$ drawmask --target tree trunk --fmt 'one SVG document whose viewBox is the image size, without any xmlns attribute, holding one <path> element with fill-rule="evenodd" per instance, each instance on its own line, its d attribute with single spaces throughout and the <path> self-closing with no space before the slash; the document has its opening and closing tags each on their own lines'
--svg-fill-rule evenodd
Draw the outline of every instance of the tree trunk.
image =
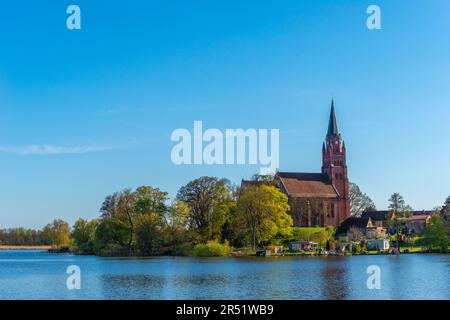
<svg viewBox="0 0 450 320">
<path fill-rule="evenodd" d="M 309 201 L 307 206 L 308 214 L 308 227 L 311 227 L 312 226 L 311 217 L 311 211 Z"/>
<path fill-rule="evenodd" d="M 256 228 L 254 225 L 252 228 L 253 245 L 253 250 L 256 250 Z"/>
<path fill-rule="evenodd" d="M 132 220 L 131 215 L 127 212 L 128 219 L 130 224 L 130 237 L 128 245 L 128 249 L 130 256 L 132 253 L 132 244 L 133 240 L 134 226 Z"/>
</svg>

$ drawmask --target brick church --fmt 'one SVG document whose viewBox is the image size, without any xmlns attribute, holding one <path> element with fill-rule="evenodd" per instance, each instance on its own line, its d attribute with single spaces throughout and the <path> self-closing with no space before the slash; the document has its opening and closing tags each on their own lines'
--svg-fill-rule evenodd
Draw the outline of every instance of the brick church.
<svg viewBox="0 0 450 320">
<path fill-rule="evenodd" d="M 328 129 L 325 140 L 322 147 L 322 168 L 320 173 L 284 172 L 277 172 L 276 179 L 282 192 L 288 196 L 289 202 L 291 208 L 290 213 L 293 219 L 295 226 L 313 227 L 314 226 L 338 226 L 350 215 L 349 200 L 349 185 L 347 173 L 346 156 L 346 147 L 339 130 L 335 110 L 334 103 L 332 100 Z"/>
</svg>

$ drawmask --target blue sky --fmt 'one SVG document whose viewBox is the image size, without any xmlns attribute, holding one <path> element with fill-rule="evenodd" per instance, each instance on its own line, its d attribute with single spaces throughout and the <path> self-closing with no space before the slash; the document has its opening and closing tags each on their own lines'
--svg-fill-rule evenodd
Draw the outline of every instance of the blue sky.
<svg viewBox="0 0 450 320">
<path fill-rule="evenodd" d="M 78 217 L 95 218 L 104 196 L 123 188 L 146 184 L 159 187 L 174 196 L 180 186 L 200 175 L 225 176 L 236 182 L 257 172 L 257 166 L 175 166 L 170 159 L 172 131 L 177 128 L 192 128 L 194 120 L 202 120 L 205 128 L 280 128 L 280 166 L 282 171 L 320 172 L 321 147 L 326 131 L 331 97 L 335 99 L 339 125 L 347 146 L 349 177 L 373 198 L 379 209 L 385 208 L 390 194 L 398 190 L 415 209 L 427 209 L 441 204 L 450 193 L 450 4 L 447 0 L 419 1 L 231 1 L 86 1 L 17 0 L 2 4 L 0 18 L 0 227 L 41 227 L 56 217 L 73 223 Z M 383 29 L 371 31 L 366 28 L 366 7 L 374 3 L 381 7 Z M 79 5 L 82 12 L 82 30 L 70 31 L 66 28 L 66 7 L 71 4 Z"/>
</svg>

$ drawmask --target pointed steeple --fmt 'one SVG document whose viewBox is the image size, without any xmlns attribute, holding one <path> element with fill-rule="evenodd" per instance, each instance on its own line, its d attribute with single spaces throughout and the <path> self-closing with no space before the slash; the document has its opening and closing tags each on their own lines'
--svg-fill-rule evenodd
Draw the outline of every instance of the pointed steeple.
<svg viewBox="0 0 450 320">
<path fill-rule="evenodd" d="M 334 101 L 332 98 L 330 116 L 329 120 L 329 124 L 328 129 L 327 136 L 338 136 L 339 134 L 339 132 L 337 122 L 334 105 Z"/>
</svg>

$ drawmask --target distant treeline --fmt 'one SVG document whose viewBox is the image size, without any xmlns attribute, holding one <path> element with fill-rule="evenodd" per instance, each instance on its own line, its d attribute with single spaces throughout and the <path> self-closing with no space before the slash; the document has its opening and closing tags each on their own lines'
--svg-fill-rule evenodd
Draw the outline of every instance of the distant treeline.
<svg viewBox="0 0 450 320">
<path fill-rule="evenodd" d="M 51 245 L 55 247 L 59 247 L 63 245 L 71 245 L 70 232 L 70 225 L 66 222 L 58 219 L 47 225 L 42 229 L 38 230 L 34 229 L 29 229 L 21 227 L 17 228 L 0 229 L 0 245 L 23 246 L 38 246 Z"/>
<path fill-rule="evenodd" d="M 51 240 L 48 234 L 46 234 L 43 230 L 39 230 L 22 228 L 11 228 L 9 229 L 0 229 L 0 245 L 30 246 L 51 245 Z"/>
</svg>

